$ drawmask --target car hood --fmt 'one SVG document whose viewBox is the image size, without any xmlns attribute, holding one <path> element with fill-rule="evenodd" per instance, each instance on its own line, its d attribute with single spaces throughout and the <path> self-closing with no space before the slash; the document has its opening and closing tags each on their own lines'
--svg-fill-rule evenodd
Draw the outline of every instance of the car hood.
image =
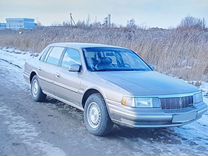
<svg viewBox="0 0 208 156">
<path fill-rule="evenodd" d="M 124 89 L 134 96 L 150 96 L 165 95 L 178 94 L 182 94 L 196 92 L 199 90 L 197 88 L 191 85 L 186 83 L 185 81 L 181 80 L 162 74 L 155 71 L 116 71 L 110 72 L 97 72 L 96 75 L 102 79 L 106 81 L 114 84 Z"/>
</svg>

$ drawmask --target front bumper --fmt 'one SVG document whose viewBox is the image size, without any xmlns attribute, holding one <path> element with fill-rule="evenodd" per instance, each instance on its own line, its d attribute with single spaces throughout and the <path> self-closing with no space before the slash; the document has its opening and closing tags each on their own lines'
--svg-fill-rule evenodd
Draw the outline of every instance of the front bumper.
<svg viewBox="0 0 208 156">
<path fill-rule="evenodd" d="M 186 108 L 178 110 L 164 110 L 160 108 L 133 108 L 127 107 L 113 101 L 107 100 L 108 110 L 109 110 L 109 114 L 113 122 L 117 123 L 117 124 L 129 127 L 147 127 L 151 128 L 156 127 L 170 127 L 183 125 L 194 121 L 202 117 L 202 116 L 207 110 L 207 105 L 203 102 L 193 106 L 193 107 Z"/>
</svg>

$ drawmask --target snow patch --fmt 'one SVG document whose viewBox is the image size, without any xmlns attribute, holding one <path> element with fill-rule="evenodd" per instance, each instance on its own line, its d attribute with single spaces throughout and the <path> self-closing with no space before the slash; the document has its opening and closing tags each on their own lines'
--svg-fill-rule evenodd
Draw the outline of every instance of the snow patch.
<svg viewBox="0 0 208 156">
<path fill-rule="evenodd" d="M 5 61 L 18 67 L 23 69 L 24 67 L 24 65 L 25 61 L 34 57 L 37 57 L 38 55 L 38 53 L 33 53 L 21 51 L 13 48 L 0 48 L 0 59 Z"/>
</svg>

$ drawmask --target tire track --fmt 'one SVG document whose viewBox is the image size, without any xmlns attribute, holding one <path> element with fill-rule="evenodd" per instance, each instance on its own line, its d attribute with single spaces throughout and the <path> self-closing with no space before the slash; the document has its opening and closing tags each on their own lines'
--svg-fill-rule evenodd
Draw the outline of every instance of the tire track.
<svg viewBox="0 0 208 156">
<path fill-rule="evenodd" d="M 0 116 L 5 119 L 4 123 L 8 128 L 8 132 L 13 136 L 18 137 L 21 141 L 23 143 L 28 146 L 35 151 L 37 152 L 33 154 L 40 155 L 40 154 L 49 155 L 57 155 L 64 156 L 66 155 L 64 151 L 61 149 L 57 147 L 56 147 L 50 143 L 45 141 L 41 139 L 40 138 L 39 134 L 40 134 L 32 124 L 27 122 L 26 119 L 21 116 L 17 114 L 16 114 L 1 102 L 0 109 Z"/>
</svg>

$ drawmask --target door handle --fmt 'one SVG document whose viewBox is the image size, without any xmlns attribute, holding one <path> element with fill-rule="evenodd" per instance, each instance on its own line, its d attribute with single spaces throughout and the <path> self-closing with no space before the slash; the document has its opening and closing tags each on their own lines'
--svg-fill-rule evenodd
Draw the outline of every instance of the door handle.
<svg viewBox="0 0 208 156">
<path fill-rule="evenodd" d="M 38 70 L 41 71 L 41 68 L 39 66 Z"/>
<path fill-rule="evenodd" d="M 56 76 L 58 78 L 60 78 L 60 74 L 57 73 Z"/>
</svg>

